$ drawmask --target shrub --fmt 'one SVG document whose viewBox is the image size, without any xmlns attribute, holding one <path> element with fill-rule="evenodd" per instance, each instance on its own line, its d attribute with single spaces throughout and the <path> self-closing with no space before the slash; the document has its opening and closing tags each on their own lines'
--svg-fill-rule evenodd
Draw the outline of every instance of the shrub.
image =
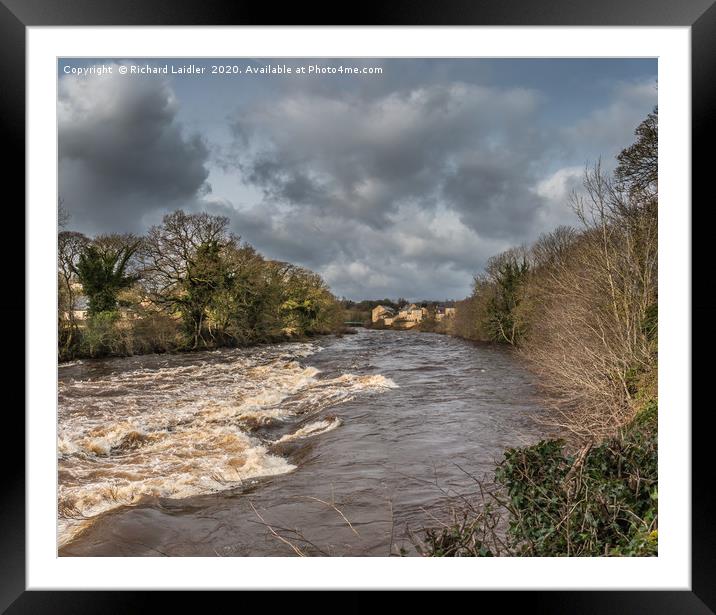
<svg viewBox="0 0 716 615">
<path fill-rule="evenodd" d="M 481 484 L 481 498 L 477 505 L 462 504 L 462 512 L 455 515 L 451 523 L 436 529 L 427 529 L 418 550 L 426 556 L 486 556 L 501 555 L 524 556 L 654 556 L 658 551 L 657 404 L 653 400 L 646 404 L 622 433 L 595 446 L 587 445 L 575 453 L 566 453 L 563 440 L 548 440 L 529 447 L 508 449 L 495 472 L 496 491 L 487 492 Z"/>
<path fill-rule="evenodd" d="M 116 353 L 120 344 L 120 338 L 116 325 L 119 319 L 119 315 L 117 311 L 101 311 L 91 316 L 86 322 L 86 324 L 82 331 L 82 344 L 83 352 L 90 357 L 97 357 Z"/>
</svg>

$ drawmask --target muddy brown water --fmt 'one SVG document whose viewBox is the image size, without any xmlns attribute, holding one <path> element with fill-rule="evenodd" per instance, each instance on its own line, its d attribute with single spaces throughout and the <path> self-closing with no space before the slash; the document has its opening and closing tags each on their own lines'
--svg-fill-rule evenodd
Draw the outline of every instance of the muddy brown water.
<svg viewBox="0 0 716 615">
<path fill-rule="evenodd" d="M 507 447 L 533 443 L 549 434 L 536 419 L 545 415 L 536 392 L 534 378 L 508 350 L 428 333 L 360 330 L 356 335 L 320 338 L 314 342 L 174 355 L 158 355 L 80 362 L 59 367 L 58 452 L 58 540 L 60 556 L 284 556 L 296 553 L 271 533 L 269 526 L 308 555 L 385 556 L 401 547 L 414 554 L 409 535 L 446 514 L 451 496 L 475 492 L 474 476 L 488 475 Z"/>
</svg>

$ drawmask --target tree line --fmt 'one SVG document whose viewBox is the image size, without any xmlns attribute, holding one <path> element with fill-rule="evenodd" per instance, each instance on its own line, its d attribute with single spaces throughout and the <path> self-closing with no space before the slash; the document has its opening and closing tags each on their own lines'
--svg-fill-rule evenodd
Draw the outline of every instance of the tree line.
<svg viewBox="0 0 716 615">
<path fill-rule="evenodd" d="M 90 238 L 80 233 L 63 229 L 58 234 L 58 353 L 61 360 L 85 356 L 99 356 L 200 349 L 271 342 L 334 332 L 342 329 L 342 311 L 338 302 L 319 275 L 296 265 L 267 259 L 229 230 L 229 218 L 207 214 L 177 211 L 167 215 L 143 236 L 128 234 L 107 234 Z M 67 226 L 67 215 L 61 212 L 60 223 Z"/>
<path fill-rule="evenodd" d="M 635 130 L 636 141 L 618 155 L 615 171 L 608 175 L 599 163 L 585 169 L 583 190 L 573 192 L 569 203 L 579 222 L 577 227 L 562 226 L 540 237 L 534 244 L 511 249 L 489 259 L 484 273 L 475 277 L 472 295 L 456 304 L 456 318 L 445 323 L 451 333 L 470 339 L 513 345 L 540 376 L 541 385 L 550 392 L 565 426 L 579 436 L 610 435 L 631 420 L 641 400 L 656 396 L 658 290 L 657 265 L 658 171 L 657 167 L 658 113 L 656 108 Z"/>
</svg>

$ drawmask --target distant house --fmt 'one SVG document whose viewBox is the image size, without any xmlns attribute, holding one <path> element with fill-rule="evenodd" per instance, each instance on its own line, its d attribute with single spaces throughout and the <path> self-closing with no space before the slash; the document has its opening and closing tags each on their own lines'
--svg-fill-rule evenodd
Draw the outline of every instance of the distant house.
<svg viewBox="0 0 716 615">
<path fill-rule="evenodd" d="M 435 319 L 439 321 L 443 320 L 445 318 L 450 318 L 454 317 L 456 312 L 456 308 L 452 307 L 437 307 L 435 314 Z"/>
<path fill-rule="evenodd" d="M 74 320 L 78 321 L 85 320 L 88 314 L 88 302 L 86 296 L 82 295 L 75 299 L 73 308 L 72 313 Z M 69 314 L 65 313 L 65 318 L 69 320 Z"/>
<path fill-rule="evenodd" d="M 414 303 L 401 307 L 403 308 L 397 311 L 385 306 L 379 305 L 372 310 L 372 323 L 378 323 L 379 322 L 386 326 L 394 326 L 400 329 L 409 329 L 415 327 L 430 315 L 431 311 L 426 307 L 422 307 Z M 435 320 L 454 317 L 455 313 L 455 307 L 450 307 L 439 306 L 434 308 Z"/>
<path fill-rule="evenodd" d="M 372 309 L 372 322 L 375 323 L 382 320 L 386 324 L 392 324 L 393 320 L 395 316 L 395 312 L 392 308 L 385 306 L 379 305 Z M 390 319 L 390 323 L 384 321 L 387 319 Z"/>
<path fill-rule="evenodd" d="M 120 305 L 117 309 L 118 314 L 121 319 L 130 320 L 135 320 L 141 318 L 141 311 L 157 311 L 156 305 L 144 297 L 138 304 L 131 306 Z M 74 298 L 74 307 L 72 311 L 72 315 L 75 322 L 86 321 L 89 317 L 89 305 L 87 295 L 80 294 Z M 66 310 L 63 314 L 65 319 L 69 320 L 70 315 Z M 77 285 L 72 288 L 76 291 L 78 290 Z M 82 287 L 79 287 L 80 292 Z"/>
<path fill-rule="evenodd" d="M 427 309 L 419 307 L 414 304 L 410 304 L 410 305 L 403 309 L 399 311 L 398 318 L 410 322 L 415 323 L 419 323 L 427 314 Z"/>
</svg>

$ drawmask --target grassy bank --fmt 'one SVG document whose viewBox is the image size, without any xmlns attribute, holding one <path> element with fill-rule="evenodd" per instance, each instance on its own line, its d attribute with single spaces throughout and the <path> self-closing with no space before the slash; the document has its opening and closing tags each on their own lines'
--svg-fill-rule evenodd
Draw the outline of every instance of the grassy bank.
<svg viewBox="0 0 716 615">
<path fill-rule="evenodd" d="M 278 332 L 272 335 L 238 340 L 229 338 L 211 341 L 196 347 L 186 343 L 181 327 L 173 323 L 164 324 L 160 332 L 156 332 L 156 322 L 138 322 L 126 323 L 118 319 L 113 322 L 92 323 L 85 327 L 80 326 L 75 331 L 75 342 L 57 355 L 60 363 L 79 359 L 96 358 L 121 357 L 150 354 L 178 353 L 225 348 L 246 348 L 268 344 L 291 342 L 306 342 L 318 337 L 329 335 L 341 336 L 354 333 L 354 330 L 339 324 L 329 328 L 307 332 L 284 333 Z M 150 333 L 145 332 L 147 328 L 153 329 Z"/>
</svg>

